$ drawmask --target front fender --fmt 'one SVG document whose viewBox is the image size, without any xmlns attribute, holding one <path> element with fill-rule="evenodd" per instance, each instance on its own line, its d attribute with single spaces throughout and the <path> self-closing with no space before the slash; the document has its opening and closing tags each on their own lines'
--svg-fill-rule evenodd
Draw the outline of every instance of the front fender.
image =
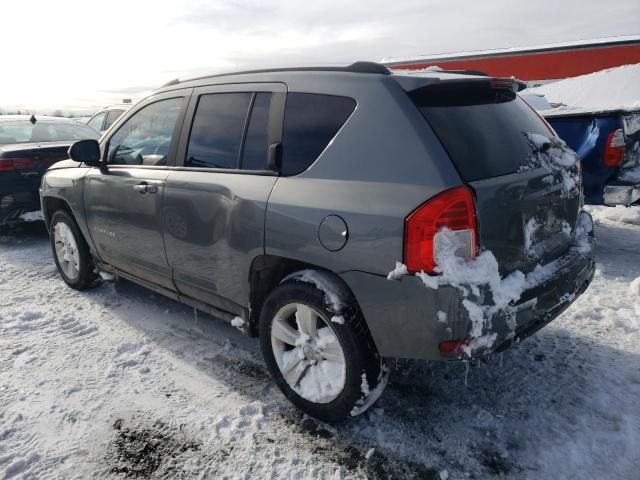
<svg viewBox="0 0 640 480">
<path fill-rule="evenodd" d="M 89 169 L 88 167 L 78 167 L 74 161 L 74 168 L 57 168 L 48 170 L 42 178 L 40 190 L 41 205 L 47 226 L 48 228 L 50 219 L 56 209 L 66 207 L 71 213 L 76 221 L 90 248 L 93 253 L 96 251 L 91 238 L 85 216 L 84 199 L 84 178 Z"/>
</svg>

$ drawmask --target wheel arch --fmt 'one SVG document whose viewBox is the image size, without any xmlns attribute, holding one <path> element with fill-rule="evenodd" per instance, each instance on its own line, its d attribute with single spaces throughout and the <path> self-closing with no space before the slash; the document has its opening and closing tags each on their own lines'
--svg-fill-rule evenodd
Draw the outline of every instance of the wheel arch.
<svg viewBox="0 0 640 480">
<path fill-rule="evenodd" d="M 57 197 L 48 196 L 42 198 L 42 209 L 45 223 L 48 230 L 50 226 L 51 219 L 54 213 L 59 210 L 66 210 L 75 220 L 75 216 L 72 209 L 67 201 L 61 198 Z"/>
<path fill-rule="evenodd" d="M 356 297 L 346 282 L 337 273 L 320 266 L 281 256 L 264 254 L 254 258 L 249 271 L 249 299 L 250 305 L 249 332 L 250 336 L 258 336 L 258 327 L 261 310 L 268 295 L 288 276 L 297 272 L 308 270 L 321 272 L 323 276 L 336 284 L 342 294 L 349 296 L 349 300 L 355 302 L 355 306 L 359 308 Z"/>
</svg>

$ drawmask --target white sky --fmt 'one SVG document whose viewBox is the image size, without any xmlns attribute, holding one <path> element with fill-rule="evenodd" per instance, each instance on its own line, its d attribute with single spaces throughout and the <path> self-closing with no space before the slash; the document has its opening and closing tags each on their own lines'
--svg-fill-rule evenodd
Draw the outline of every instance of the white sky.
<svg viewBox="0 0 640 480">
<path fill-rule="evenodd" d="M 187 0 L 168 2 L 160 0 L 2 0 L 0 7 L 0 108 L 27 108 L 39 111 L 93 109 L 130 97 L 139 98 L 143 93 L 179 76 L 270 66 L 346 63 L 358 60 L 379 60 L 383 57 L 441 53 L 569 41 L 640 33 L 640 0 L 618 0 L 614 3 L 597 0 L 541 0 L 527 3 L 516 0 L 419 0 L 321 1 Z"/>
</svg>

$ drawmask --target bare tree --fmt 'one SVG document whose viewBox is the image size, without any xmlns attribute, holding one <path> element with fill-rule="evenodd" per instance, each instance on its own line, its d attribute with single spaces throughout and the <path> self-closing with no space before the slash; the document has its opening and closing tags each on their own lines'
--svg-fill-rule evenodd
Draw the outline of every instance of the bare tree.
<svg viewBox="0 0 640 480">
<path fill-rule="evenodd" d="M 62 110 L 55 110 L 52 115 L 54 117 L 64 117 L 64 112 L 63 114 Z"/>
</svg>

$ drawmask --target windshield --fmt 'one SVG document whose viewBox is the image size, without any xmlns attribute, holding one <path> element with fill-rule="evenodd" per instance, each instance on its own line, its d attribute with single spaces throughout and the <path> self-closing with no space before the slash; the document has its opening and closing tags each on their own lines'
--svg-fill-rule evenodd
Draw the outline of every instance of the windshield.
<svg viewBox="0 0 640 480">
<path fill-rule="evenodd" d="M 74 141 L 84 139 L 98 139 L 100 134 L 85 125 L 75 122 L 56 122 L 38 121 L 34 124 L 27 120 L 24 121 L 18 121 L 4 122 L 0 123 L 0 144 L 10 144 L 33 143 L 53 142 Z"/>
</svg>

